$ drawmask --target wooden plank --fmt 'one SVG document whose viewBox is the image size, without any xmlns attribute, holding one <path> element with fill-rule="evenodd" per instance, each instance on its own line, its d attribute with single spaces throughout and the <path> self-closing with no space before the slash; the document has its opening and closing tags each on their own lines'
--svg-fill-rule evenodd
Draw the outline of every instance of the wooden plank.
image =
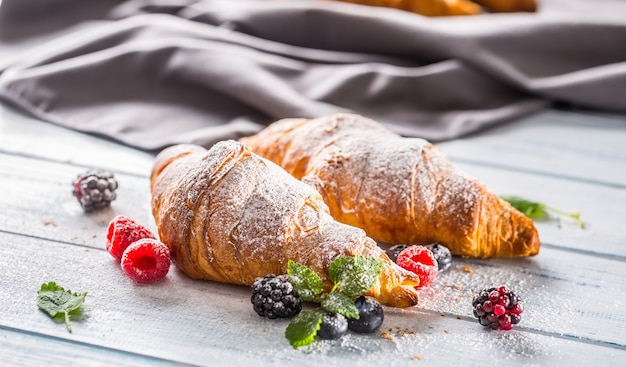
<svg viewBox="0 0 626 367">
<path fill-rule="evenodd" d="M 514 171 L 509 172 L 481 165 L 458 164 L 460 168 L 484 182 L 490 190 L 499 195 L 518 195 L 534 201 L 542 202 L 568 212 L 579 211 L 585 225 L 584 229 L 579 228 L 574 220 L 554 214 L 543 220 L 537 220 L 536 224 L 542 243 L 592 253 L 618 256 L 622 258 L 626 258 L 626 247 L 624 241 L 626 234 L 623 221 L 626 216 L 626 189 L 549 177 Z"/>
<path fill-rule="evenodd" d="M 156 229 L 151 213 L 149 178 L 119 173 L 115 175 L 119 185 L 116 199 L 109 208 L 91 213 L 85 213 L 72 193 L 72 182 L 79 173 L 83 172 L 84 168 L 68 164 L 42 161 L 25 157 L 0 154 L 0 189 L 3 193 L 0 197 L 0 229 L 20 233 L 71 243 L 77 243 L 102 248 L 105 234 L 100 234 L 100 229 L 105 229 L 112 218 L 120 213 L 132 218 L 155 231 Z"/>
<path fill-rule="evenodd" d="M 429 294 L 422 292 L 422 309 L 388 309 L 382 331 L 388 331 L 393 340 L 383 339 L 379 334 L 367 335 L 350 334 L 339 341 L 317 343 L 303 351 L 291 349 L 283 335 L 287 321 L 266 320 L 254 314 L 249 304 L 249 288 L 191 280 L 173 268 L 164 281 L 149 285 L 135 285 L 128 279 L 105 251 L 0 232 L 0 257 L 7 260 L 0 286 L 11 298 L 0 315 L 0 326 L 13 332 L 3 336 L 15 344 L 22 336 L 10 336 L 20 330 L 71 342 L 125 351 L 130 354 L 200 365 L 209 365 L 228 359 L 230 366 L 269 365 L 335 366 L 347 363 L 398 366 L 413 363 L 412 357 L 417 356 L 433 365 L 450 365 L 462 361 L 466 365 L 480 365 L 486 361 L 506 360 L 508 365 L 554 365 L 577 364 L 581 361 L 618 366 L 626 357 L 623 332 L 626 322 L 622 308 L 614 306 L 624 304 L 623 294 L 612 293 L 613 299 L 605 306 L 606 298 L 588 292 L 591 287 L 580 284 L 580 278 L 594 284 L 620 285 L 621 270 L 607 259 L 568 257 L 558 264 L 563 252 L 552 250 L 536 265 L 522 261 L 482 264 L 478 262 L 469 262 L 477 271 L 473 274 L 464 273 L 455 266 Z M 527 305 L 523 322 L 516 330 L 506 332 L 485 330 L 467 316 L 467 308 L 450 299 L 458 292 L 445 285 L 450 282 L 467 285 L 467 289 L 497 278 L 501 280 L 515 279 L 524 294 Z M 35 294 L 41 283 L 51 280 L 75 291 L 88 291 L 83 320 L 72 320 L 74 333 L 69 334 L 62 325 L 52 321 L 35 307 Z M 46 346 L 28 345 L 33 355 L 41 355 Z M 17 358 L 25 352 L 6 348 L 9 358 Z M 580 268 L 580 276 L 564 269 Z M 550 276 L 542 276 L 543 265 Z M 584 299 L 579 305 L 572 302 Z"/>
<path fill-rule="evenodd" d="M 626 137 L 626 117 L 594 115 L 552 110 L 548 110 L 523 119 L 465 138 L 438 144 L 454 163 L 470 162 L 538 173 L 551 176 L 564 177 L 625 187 L 626 183 L 626 152 L 623 148 Z"/>
<path fill-rule="evenodd" d="M 173 362 L 113 349 L 104 348 L 97 345 L 84 344 L 70 339 L 55 338 L 19 330 L 12 330 L 4 329 L 0 325 L 0 353 L 3 365 L 10 366 L 45 366 L 49 365 L 62 366 L 82 366 L 103 367 L 118 366 L 122 367 L 161 366 L 171 366 Z"/>
<path fill-rule="evenodd" d="M 64 241 L 91 244 L 99 240 L 84 230 L 94 223 L 103 228 L 117 214 L 124 214 L 155 230 L 150 205 L 149 179 L 120 173 L 116 176 L 120 184 L 117 198 L 108 210 L 85 215 L 75 199 L 71 194 L 71 182 L 83 168 L 61 163 L 43 162 L 36 159 L 0 154 L 0 189 L 5 194 L 0 200 L 0 229 Z M 564 210 L 580 210 L 586 225 L 585 229 L 578 228 L 574 221 L 564 219 L 559 222 L 556 216 L 537 223 L 541 240 L 546 244 L 600 254 L 626 257 L 626 248 L 623 244 L 625 233 L 622 220 L 626 217 L 626 190 L 581 182 L 571 181 L 519 172 L 509 172 L 480 165 L 460 164 L 460 168 L 480 179 L 496 194 L 515 194 L 546 203 Z"/>
<path fill-rule="evenodd" d="M 152 167 L 153 155 L 112 141 L 64 128 L 33 118 L 4 105 L 0 104 L 0 151 L 10 154 L 36 157 L 46 161 L 67 162 L 78 166 L 108 169 L 117 172 L 125 172 L 143 176 L 148 176 Z"/>
<path fill-rule="evenodd" d="M 438 144 L 448 155 L 452 161 L 459 163 L 476 163 L 555 176 L 561 176 L 613 185 L 626 186 L 626 154 L 621 147 L 626 138 L 626 118 L 573 113 L 555 110 L 549 110 L 469 137 Z M 0 149 L 4 152 L 39 157 L 43 159 L 111 169 L 116 171 L 131 172 L 143 175 L 149 174 L 153 155 L 110 141 L 56 126 L 50 123 L 40 121 L 4 105 L 0 104 Z"/>
</svg>

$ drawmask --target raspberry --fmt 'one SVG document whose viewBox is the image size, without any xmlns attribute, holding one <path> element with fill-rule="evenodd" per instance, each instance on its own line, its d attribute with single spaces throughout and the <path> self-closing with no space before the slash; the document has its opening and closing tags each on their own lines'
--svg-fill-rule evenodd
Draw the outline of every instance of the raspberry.
<svg viewBox="0 0 626 367">
<path fill-rule="evenodd" d="M 111 172 L 103 170 L 91 169 L 84 173 L 78 175 L 73 182 L 73 194 L 77 199 L 84 210 L 88 212 L 109 206 L 112 201 L 116 199 L 116 195 L 115 191 L 118 187 L 118 183 Z"/>
<path fill-rule="evenodd" d="M 488 326 L 494 329 L 509 330 L 513 328 L 513 325 L 521 321 L 521 314 L 523 310 L 523 306 L 520 298 L 506 286 L 501 286 L 484 289 L 473 299 L 474 316 L 478 318 L 479 323 L 484 326 Z"/>
<path fill-rule="evenodd" d="M 255 311 L 258 315 L 272 319 L 291 317 L 297 314 L 301 311 L 301 300 L 297 295 L 287 275 L 283 275 L 277 276 L 273 274 L 269 274 L 264 277 L 256 278 L 252 286 L 251 302 Z"/>
<path fill-rule="evenodd" d="M 398 255 L 397 264 L 401 267 L 414 273 L 417 274 L 420 280 L 420 285 L 416 288 L 424 288 L 430 286 L 436 277 L 438 272 L 438 265 L 431 251 L 426 248 L 427 247 L 415 245 L 416 246 L 409 246 Z"/>
<path fill-rule="evenodd" d="M 124 252 L 128 246 L 139 239 L 148 238 L 156 239 L 155 238 L 154 234 L 147 228 L 139 224 L 133 220 L 123 215 L 118 215 L 109 222 L 108 229 L 106 246 L 106 250 L 115 258 L 120 262 Z"/>
<path fill-rule="evenodd" d="M 128 277 L 135 281 L 142 283 L 150 283 L 164 278 L 168 273 L 170 266 L 170 252 L 166 245 L 155 239 L 149 238 L 145 238 L 134 242 L 124 251 L 121 261 L 121 267 Z"/>
</svg>

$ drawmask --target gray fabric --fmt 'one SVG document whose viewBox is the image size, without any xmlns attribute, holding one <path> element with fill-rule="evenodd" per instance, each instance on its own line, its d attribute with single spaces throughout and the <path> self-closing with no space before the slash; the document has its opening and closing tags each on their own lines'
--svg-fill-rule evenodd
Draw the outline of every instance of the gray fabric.
<svg viewBox="0 0 626 367">
<path fill-rule="evenodd" d="M 626 113 L 626 1 L 542 1 L 539 13 L 494 14 L 466 17 L 427 18 L 401 11 L 325 1 L 202 0 L 101 1 L 97 9 L 81 0 L 42 0 L 49 8 L 38 8 L 38 0 L 4 0 L 0 12 L 0 47 L 10 44 L 11 56 L 0 65 L 0 95 L 45 120 L 82 131 L 99 134 L 145 150 L 155 150 L 171 144 L 189 142 L 208 146 L 220 140 L 251 134 L 277 119 L 291 117 L 315 117 L 337 112 L 356 112 L 378 120 L 401 134 L 438 141 L 462 136 L 532 113 L 555 103 L 618 113 Z"/>
</svg>

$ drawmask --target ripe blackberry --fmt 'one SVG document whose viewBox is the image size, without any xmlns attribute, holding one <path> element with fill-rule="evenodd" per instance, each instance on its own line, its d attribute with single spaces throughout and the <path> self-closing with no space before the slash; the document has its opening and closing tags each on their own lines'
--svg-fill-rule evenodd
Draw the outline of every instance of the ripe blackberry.
<svg viewBox="0 0 626 367">
<path fill-rule="evenodd" d="M 116 195 L 115 191 L 118 187 L 118 183 L 115 179 L 112 173 L 104 170 L 92 169 L 84 173 L 78 175 L 73 182 L 73 194 L 77 199 L 83 209 L 87 212 L 100 209 L 110 205 L 111 202 L 116 199 Z"/>
<path fill-rule="evenodd" d="M 452 256 L 450 250 L 446 247 L 438 243 L 434 243 L 426 246 L 425 247 L 431 251 L 438 265 L 438 272 L 440 273 L 446 270 L 451 266 L 452 260 Z"/>
<path fill-rule="evenodd" d="M 251 302 L 256 313 L 260 315 L 271 319 L 291 317 L 297 314 L 301 311 L 301 300 L 297 295 L 291 283 L 290 283 L 287 275 L 279 275 L 269 274 L 264 277 L 260 277 L 255 280 L 252 286 L 252 291 Z"/>
<path fill-rule="evenodd" d="M 318 331 L 317 336 L 321 339 L 334 340 L 340 338 L 347 333 L 348 327 L 348 321 L 343 315 L 335 313 L 325 312 L 322 317 L 322 322 Z"/>
<path fill-rule="evenodd" d="M 373 332 L 380 327 L 384 320 L 384 313 L 383 308 L 379 301 L 370 297 L 360 296 L 354 301 L 359 313 L 359 319 L 348 319 L 348 328 L 353 331 L 361 333 L 369 333 Z"/>
<path fill-rule="evenodd" d="M 513 326 L 521 321 L 521 314 L 523 311 L 523 305 L 519 296 L 505 286 L 502 286 L 483 289 L 473 300 L 473 315 L 478 318 L 479 323 L 484 326 L 489 326 L 494 329 L 511 330 Z"/>
</svg>

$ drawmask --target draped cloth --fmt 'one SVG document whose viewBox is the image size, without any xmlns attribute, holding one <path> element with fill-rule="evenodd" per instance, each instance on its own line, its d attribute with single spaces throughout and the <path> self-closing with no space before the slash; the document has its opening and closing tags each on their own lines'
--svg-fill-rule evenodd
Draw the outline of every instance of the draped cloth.
<svg viewBox="0 0 626 367">
<path fill-rule="evenodd" d="M 87 2 L 79 0 L 4 0 L 0 6 L 0 97 L 41 119 L 80 131 L 97 134 L 150 152 L 176 143 L 193 143 L 209 146 L 218 141 L 248 135 L 281 118 L 311 118 L 339 112 L 354 112 L 377 120 L 398 133 L 438 141 L 452 139 L 496 126 L 551 106 L 564 106 L 626 114 L 626 1 L 539 0 L 539 12 L 429 18 L 398 10 L 322 0 L 160 0 Z"/>
</svg>

